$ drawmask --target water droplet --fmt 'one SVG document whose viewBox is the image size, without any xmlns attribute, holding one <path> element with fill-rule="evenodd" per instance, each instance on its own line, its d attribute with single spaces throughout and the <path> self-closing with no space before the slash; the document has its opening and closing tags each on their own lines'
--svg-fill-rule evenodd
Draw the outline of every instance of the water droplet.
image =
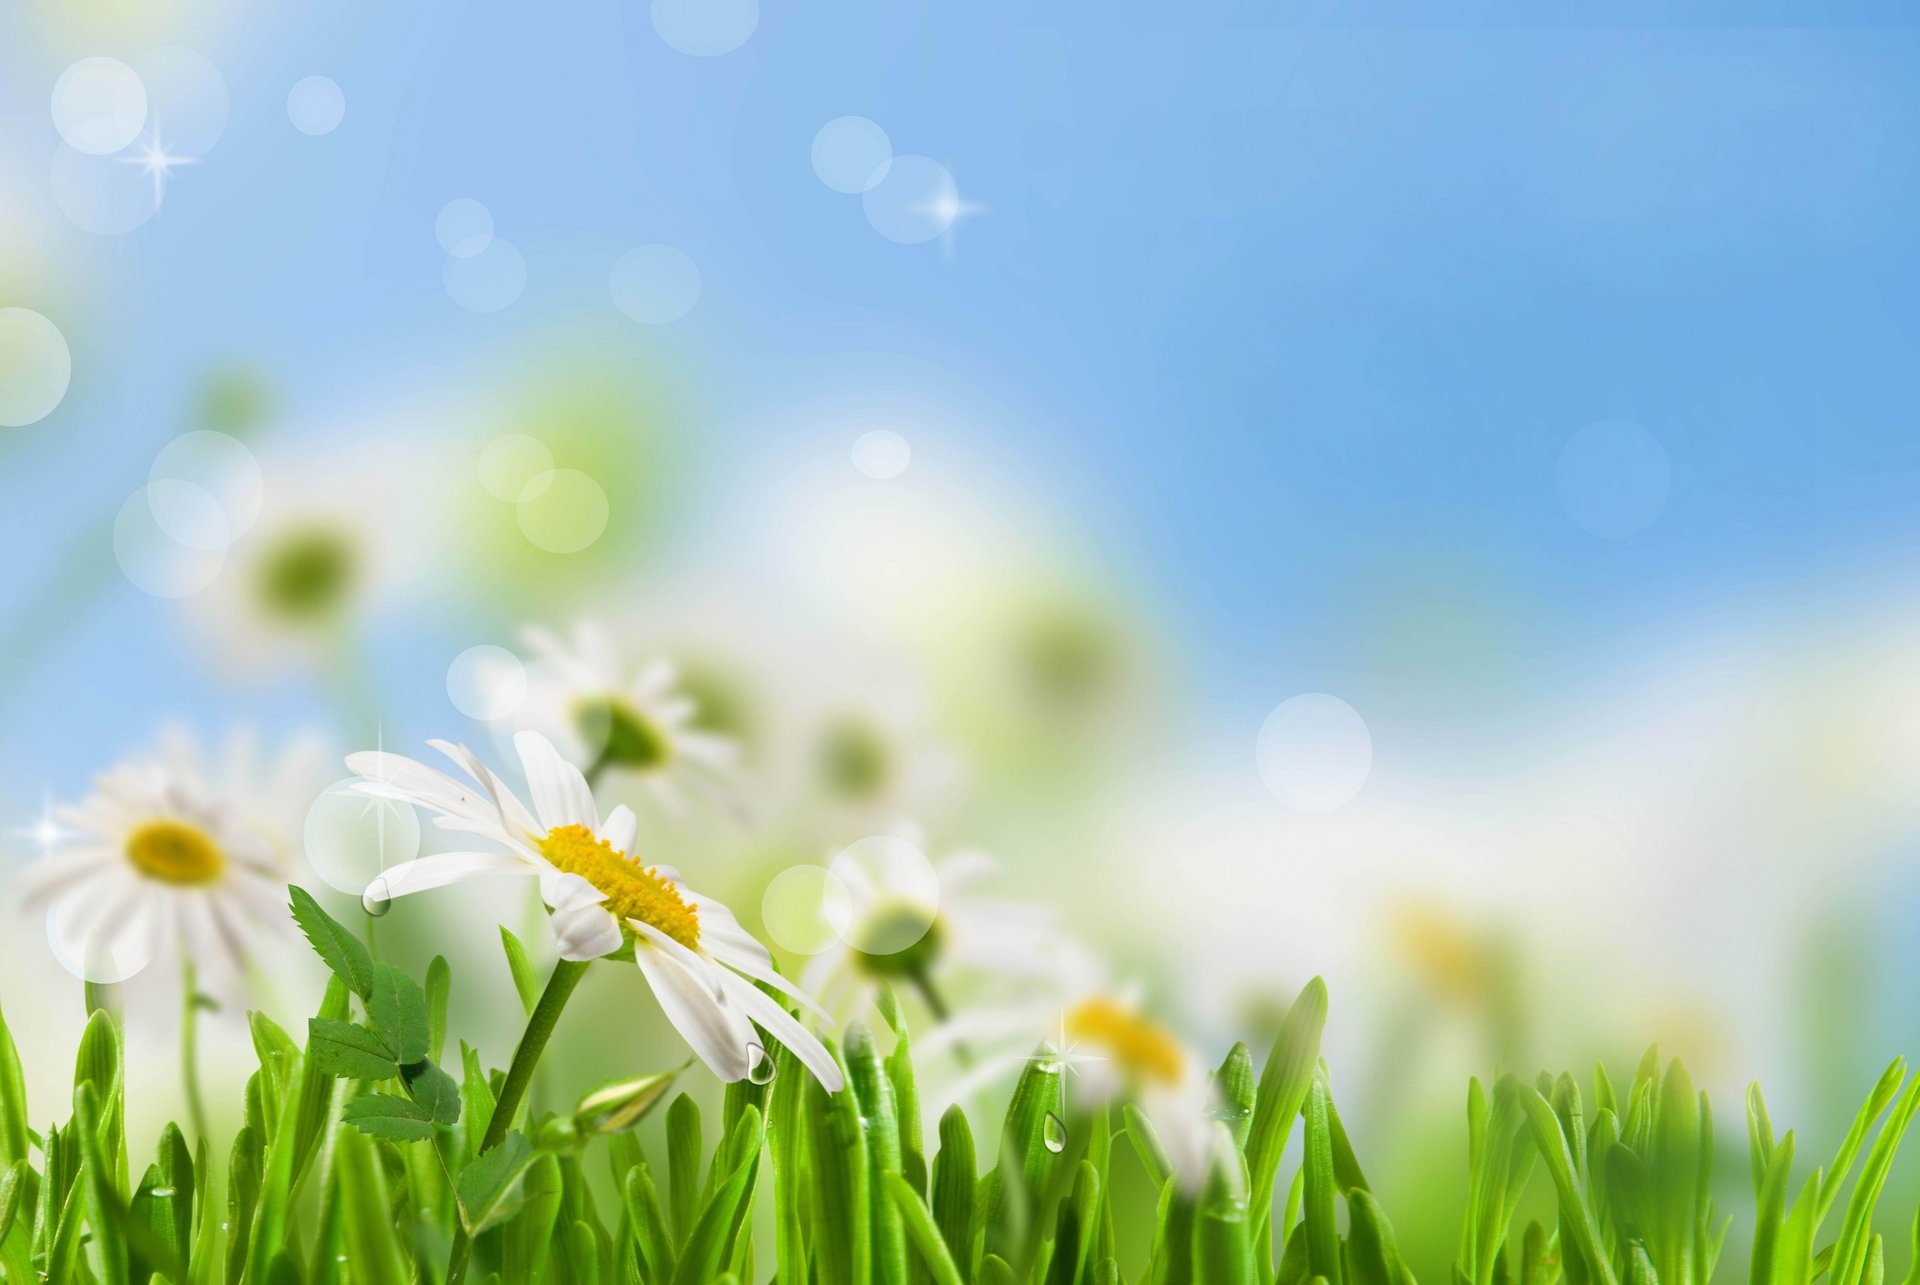
<svg viewBox="0 0 1920 1285">
<path fill-rule="evenodd" d="M 382 917 L 391 909 L 393 900 L 386 879 L 381 876 L 372 881 L 367 887 L 362 897 L 363 912 L 372 917 Z"/>
<path fill-rule="evenodd" d="M 1065 1123 L 1056 1113 L 1050 1111 L 1046 1114 L 1043 1124 L 1043 1143 L 1049 1151 L 1058 1154 L 1065 1149 L 1067 1141 L 1067 1129 Z"/>
<path fill-rule="evenodd" d="M 153 1198 L 159 1199 L 172 1197 L 175 1193 L 175 1189 L 171 1187 L 160 1187 L 151 1189 L 150 1194 Z"/>
<path fill-rule="evenodd" d="M 757 1085 L 768 1085 L 774 1080 L 776 1073 L 776 1064 L 774 1059 L 761 1045 L 751 1042 L 748 1046 L 749 1066 L 747 1077 L 750 1082 Z"/>
</svg>

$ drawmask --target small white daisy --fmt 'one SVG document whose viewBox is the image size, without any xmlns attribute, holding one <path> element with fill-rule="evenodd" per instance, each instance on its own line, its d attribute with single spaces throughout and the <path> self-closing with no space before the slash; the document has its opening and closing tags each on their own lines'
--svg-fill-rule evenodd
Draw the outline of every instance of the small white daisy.
<svg viewBox="0 0 1920 1285">
<path fill-rule="evenodd" d="M 1053 977 L 1059 968 L 1063 943 L 1054 914 L 1048 908 L 991 895 L 981 887 L 998 869 L 994 859 L 984 853 L 967 849 L 931 866 L 926 865 L 909 826 L 897 842 L 911 859 L 890 858 L 882 846 L 880 861 L 835 860 L 830 867 L 846 891 L 846 914 L 839 940 L 808 962 L 802 984 L 834 1013 L 856 1013 L 872 1002 L 882 985 L 910 986 L 921 994 L 939 1023 L 950 1020 L 943 989 L 950 983 L 964 984 L 984 978 L 1012 978 L 1028 984 Z M 846 856 L 875 841 L 868 840 L 849 849 Z"/>
<path fill-rule="evenodd" d="M 49 913 L 49 937 L 67 965 L 93 980 L 119 980 L 173 947 L 224 982 L 238 979 L 265 933 L 286 926 L 285 886 L 290 876 L 298 811 L 292 798 L 308 788 L 317 759 L 311 744 L 294 745 L 263 775 L 257 742 L 243 732 L 229 737 L 218 770 L 210 769 L 193 740 L 183 733 L 168 733 L 155 753 L 120 764 L 97 779 L 94 793 L 77 806 L 58 808 L 54 816 L 75 836 L 24 872 L 20 889 L 25 905 Z"/>
<path fill-rule="evenodd" d="M 531 657 L 531 681 L 515 722 L 552 740 L 592 780 L 607 770 L 629 774 L 643 782 L 664 807 L 678 810 L 688 789 L 721 795 L 738 762 L 737 747 L 730 740 L 701 729 L 697 704 L 679 688 L 676 666 L 662 657 L 632 667 L 624 664 L 610 632 L 594 622 L 580 622 L 567 641 L 542 628 L 529 627 L 523 635 Z"/>
<path fill-rule="evenodd" d="M 477 836 L 496 850 L 433 854 L 387 869 L 368 893 L 392 898 L 493 874 L 537 878 L 560 956 L 575 962 L 632 957 L 668 1018 L 700 1059 L 724 1082 L 745 1079 L 765 1055 L 753 1026 L 755 1022 L 783 1044 L 832 1092 L 842 1085 L 835 1058 L 785 1008 L 754 985 L 760 981 L 813 1009 L 813 1000 L 776 971 L 765 947 L 744 930 L 726 906 L 693 892 L 670 866 L 644 866 L 630 855 L 637 830 L 637 816 L 621 805 L 602 819 L 587 780 L 544 736 L 523 730 L 514 739 L 534 805 L 530 809 L 466 748 L 437 740 L 430 743 L 468 775 L 469 785 L 403 756 L 374 751 L 355 753 L 346 760 L 365 794 L 408 802 L 428 810 L 444 830 Z"/>
</svg>

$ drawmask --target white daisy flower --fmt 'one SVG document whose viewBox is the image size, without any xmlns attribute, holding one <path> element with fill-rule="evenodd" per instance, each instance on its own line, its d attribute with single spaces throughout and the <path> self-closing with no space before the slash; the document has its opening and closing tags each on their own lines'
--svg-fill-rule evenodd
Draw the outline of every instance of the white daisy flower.
<svg viewBox="0 0 1920 1285">
<path fill-rule="evenodd" d="M 466 748 L 440 741 L 430 743 L 471 778 L 466 784 L 407 757 L 376 751 L 355 753 L 346 760 L 364 794 L 410 802 L 434 814 L 441 829 L 479 837 L 493 850 L 439 853 L 391 867 L 376 882 L 369 895 L 402 896 L 486 875 L 537 877 L 561 959 L 579 962 L 631 955 L 668 1018 L 700 1059 L 724 1082 L 745 1079 L 765 1055 L 754 1022 L 787 1047 L 832 1092 L 842 1087 L 842 1077 L 834 1057 L 785 1008 L 754 985 L 760 981 L 816 1011 L 812 999 L 775 970 L 767 949 L 744 930 L 726 906 L 693 892 L 670 866 L 643 866 L 629 854 L 638 828 L 635 813 L 621 805 L 602 819 L 584 775 L 541 734 L 522 730 L 514 739 L 534 805 L 530 809 Z"/>
<path fill-rule="evenodd" d="M 300 811 L 293 798 L 308 788 L 318 759 L 311 743 L 294 745 L 263 775 L 257 742 L 243 732 L 229 737 L 218 770 L 210 769 L 193 740 L 184 733 L 168 733 L 155 753 L 120 764 L 97 779 L 95 792 L 79 805 L 59 808 L 54 815 L 75 837 L 24 872 L 20 890 L 25 904 L 49 915 L 49 938 L 67 966 L 93 981 L 119 981 L 171 947 L 223 981 L 236 981 L 265 935 L 286 925 L 285 896 Z"/>
<path fill-rule="evenodd" d="M 629 773 L 643 782 L 664 807 L 678 810 L 689 787 L 712 795 L 721 793 L 738 763 L 737 747 L 729 740 L 699 728 L 697 704 L 679 688 L 676 666 L 660 657 L 632 667 L 624 664 L 610 632 L 594 622 L 579 622 L 567 641 L 542 628 L 529 627 L 523 636 L 531 655 L 531 680 L 515 721 L 551 740 L 593 780 L 606 771 Z"/>
<path fill-rule="evenodd" d="M 981 886 L 997 871 L 997 863 L 985 853 L 967 849 L 932 865 L 921 856 L 913 837 L 879 837 L 851 846 L 829 865 L 846 894 L 843 906 L 829 907 L 828 918 L 841 918 L 839 940 L 809 961 L 801 983 L 834 1013 L 858 1012 L 873 1001 L 882 985 L 907 985 L 918 991 L 939 1023 L 951 1020 L 943 990 L 949 982 L 964 984 L 981 979 L 1012 978 L 1027 986 L 1056 976 L 1064 943 L 1051 909 L 988 894 Z"/>
<path fill-rule="evenodd" d="M 963 1103 L 996 1082 L 1011 1078 L 1033 1057 L 1056 1059 L 1067 1071 L 1069 1103 L 1096 1104 L 1136 1100 L 1152 1122 L 1177 1176 L 1188 1190 L 1197 1190 L 1207 1170 L 1215 1097 L 1207 1070 L 1179 1037 L 1146 1013 L 1139 985 L 1112 986 L 1098 960 L 1084 950 L 1069 948 L 1062 957 L 1058 988 L 1051 993 L 973 1008 L 969 1013 L 932 1031 L 918 1046 L 923 1057 L 930 1059 L 951 1048 L 970 1047 L 982 1052 L 944 1096 Z"/>
</svg>

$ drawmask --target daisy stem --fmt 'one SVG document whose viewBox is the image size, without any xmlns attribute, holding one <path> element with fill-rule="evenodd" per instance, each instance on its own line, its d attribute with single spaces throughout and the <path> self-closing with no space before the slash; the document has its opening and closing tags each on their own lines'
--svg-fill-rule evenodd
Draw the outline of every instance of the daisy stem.
<svg viewBox="0 0 1920 1285">
<path fill-rule="evenodd" d="M 950 1010 L 942 994 L 934 982 L 927 968 L 923 966 L 915 966 L 907 974 L 937 1023 L 945 1023 L 950 1015 Z M 956 1041 L 953 1047 L 956 1059 L 962 1067 L 970 1067 L 972 1063 L 972 1054 L 964 1042 Z"/>
<path fill-rule="evenodd" d="M 526 1095 L 536 1067 L 569 998 L 586 971 L 589 962 L 561 960 L 556 963 L 519 1042 L 477 1155 L 486 1153 L 503 1142 Z M 446 1277 L 447 1285 L 458 1285 L 464 1278 L 470 1242 L 463 1226 L 456 1229 Z"/>
<path fill-rule="evenodd" d="M 183 1083 L 190 1126 L 198 1139 L 209 1139 L 209 1134 L 198 1072 L 197 1041 L 197 1016 L 202 1003 L 197 987 L 196 973 L 192 959 L 183 955 L 181 1056 Z"/>
</svg>

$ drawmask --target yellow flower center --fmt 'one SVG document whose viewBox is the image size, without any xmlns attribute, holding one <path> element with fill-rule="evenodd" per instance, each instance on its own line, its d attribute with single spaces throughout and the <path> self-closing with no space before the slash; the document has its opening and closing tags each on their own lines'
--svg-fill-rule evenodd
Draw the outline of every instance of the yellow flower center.
<svg viewBox="0 0 1920 1285">
<path fill-rule="evenodd" d="M 226 868 L 226 857 L 210 836 L 195 826 L 175 820 L 157 820 L 143 824 L 132 832 L 127 841 L 126 854 L 131 864 L 144 875 L 165 882 L 182 885 L 203 885 L 219 880 Z"/>
<path fill-rule="evenodd" d="M 625 932 L 627 920 L 638 920 L 651 926 L 690 949 L 697 948 L 700 936 L 697 912 L 666 879 L 594 836 L 584 825 L 569 825 L 552 829 L 540 844 L 541 853 L 556 869 L 583 877 L 607 897 L 606 908 L 619 919 Z"/>
<path fill-rule="evenodd" d="M 1083 1002 L 1066 1016 L 1066 1034 L 1070 1040 L 1097 1043 L 1106 1048 L 1117 1065 L 1131 1075 L 1171 1084 L 1180 1080 L 1183 1068 L 1183 1055 L 1180 1045 L 1169 1033 L 1123 1005 L 1109 998 L 1097 997 Z"/>
</svg>

